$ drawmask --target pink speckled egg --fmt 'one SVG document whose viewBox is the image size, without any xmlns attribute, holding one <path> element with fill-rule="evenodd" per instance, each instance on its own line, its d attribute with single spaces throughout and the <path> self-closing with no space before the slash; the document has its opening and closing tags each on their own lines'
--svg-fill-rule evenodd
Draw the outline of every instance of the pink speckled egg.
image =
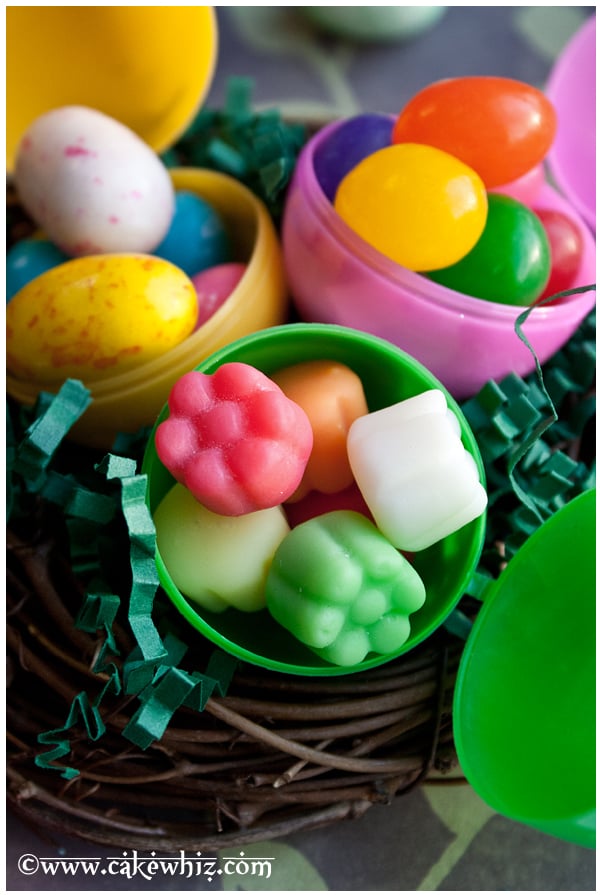
<svg viewBox="0 0 600 895">
<path fill-rule="evenodd" d="M 154 151 L 126 126 L 96 110 L 80 106 L 67 106 L 54 109 L 36 119 L 22 137 L 17 152 L 14 175 L 15 183 L 22 204 L 51 240 L 68 255 L 75 256 L 117 252 L 152 252 L 166 234 L 174 212 L 174 188 L 166 168 Z"/>
<path fill-rule="evenodd" d="M 198 318 L 196 324 L 196 329 L 203 325 L 222 305 L 237 286 L 245 272 L 247 268 L 246 264 L 238 262 L 230 262 L 211 267 L 193 276 L 191 280 L 195 288 L 198 300 Z"/>
</svg>

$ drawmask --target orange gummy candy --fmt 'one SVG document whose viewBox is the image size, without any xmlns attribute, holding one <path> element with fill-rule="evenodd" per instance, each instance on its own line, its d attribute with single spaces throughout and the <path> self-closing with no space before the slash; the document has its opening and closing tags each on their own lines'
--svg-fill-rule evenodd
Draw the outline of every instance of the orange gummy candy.
<svg viewBox="0 0 600 895">
<path fill-rule="evenodd" d="M 287 501 L 293 502 L 300 499 L 313 489 L 330 495 L 352 485 L 354 479 L 347 455 L 346 442 L 348 430 L 355 419 L 368 413 L 368 409 L 362 383 L 358 375 L 346 365 L 330 360 L 316 360 L 301 363 L 278 371 L 270 376 L 288 397 L 302 408 L 310 420 L 313 431 L 313 447 L 300 485 Z"/>
</svg>

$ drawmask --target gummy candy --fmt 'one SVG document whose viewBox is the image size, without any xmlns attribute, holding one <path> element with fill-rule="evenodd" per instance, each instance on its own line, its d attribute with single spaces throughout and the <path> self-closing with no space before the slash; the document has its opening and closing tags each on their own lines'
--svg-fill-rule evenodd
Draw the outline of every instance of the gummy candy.
<svg viewBox="0 0 600 895">
<path fill-rule="evenodd" d="M 282 509 L 278 506 L 239 516 L 226 516 L 215 514 L 199 503 L 183 485 L 177 483 L 166 494 L 156 509 L 153 516 L 159 553 L 171 578 L 179 590 L 189 599 L 212 612 L 221 612 L 231 606 L 240 611 L 251 612 L 263 609 L 265 605 L 264 586 L 268 568 L 277 547 L 290 529 Z"/>
<path fill-rule="evenodd" d="M 295 491 L 303 475 L 313 442 L 311 425 L 304 411 L 286 396 L 276 384 L 260 371 L 246 363 L 226 363 L 210 375 L 195 370 L 183 375 L 174 385 L 169 396 L 169 416 L 156 428 L 155 445 L 160 460 L 176 479 L 187 487 L 201 503 L 214 512 L 223 515 L 240 515 L 280 504 Z"/>
<path fill-rule="evenodd" d="M 453 533 L 482 514 L 487 504 L 487 493 L 480 482 L 475 460 L 462 444 L 458 418 L 448 407 L 444 392 L 432 389 L 362 417 L 352 424 L 348 437 L 348 453 L 356 481 L 380 531 L 400 550 L 420 551 Z"/>
<path fill-rule="evenodd" d="M 267 577 L 266 588 L 267 608 L 277 621 L 321 657 L 337 665 L 350 666 L 362 661 L 369 652 L 389 654 L 399 650 L 410 634 L 409 615 L 422 607 L 425 600 L 425 586 L 416 571 L 365 516 L 341 509 L 310 520 L 294 528 L 278 546 Z"/>
<path fill-rule="evenodd" d="M 272 377 L 288 397 L 304 409 L 310 421 L 313 432 L 313 447 L 300 485 L 289 500 L 298 500 L 314 489 L 326 493 L 341 491 L 353 483 L 353 476 L 347 456 L 346 439 L 349 428 L 354 419 L 369 412 L 360 377 L 345 364 L 327 360 L 316 360 L 297 364 L 275 372 Z"/>
</svg>

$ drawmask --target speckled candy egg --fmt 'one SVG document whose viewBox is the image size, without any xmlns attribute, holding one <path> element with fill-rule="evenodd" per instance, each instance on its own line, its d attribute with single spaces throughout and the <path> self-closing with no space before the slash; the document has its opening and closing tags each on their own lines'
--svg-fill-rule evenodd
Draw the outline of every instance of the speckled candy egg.
<svg viewBox="0 0 600 895">
<path fill-rule="evenodd" d="M 67 256 L 48 240 L 31 238 L 18 241 L 10 248 L 6 256 L 6 298 L 7 302 L 29 282 L 46 271 L 68 260 Z"/>
<path fill-rule="evenodd" d="M 197 315 L 197 300 L 194 286 L 185 274 L 169 262 L 146 255 L 108 254 L 70 260 L 48 271 L 30 282 L 13 297 L 6 310 L 6 360 L 9 373 L 20 379 L 34 382 L 42 386 L 58 384 L 67 378 L 78 378 L 90 383 L 123 372 L 157 357 L 177 345 L 193 330 Z"/>
<path fill-rule="evenodd" d="M 55 109 L 37 118 L 22 137 L 17 153 L 14 176 L 19 196 L 25 208 L 53 242 L 69 256 L 117 252 L 152 252 L 168 231 L 174 209 L 174 189 L 166 168 L 156 154 L 129 128 L 96 110 L 80 106 L 68 106 Z"/>
<path fill-rule="evenodd" d="M 180 267 L 190 277 L 210 267 L 229 262 L 231 258 L 230 240 L 223 220 L 214 207 L 200 196 L 190 191 L 180 190 L 175 193 L 175 210 L 167 235 L 152 253 Z"/>
</svg>

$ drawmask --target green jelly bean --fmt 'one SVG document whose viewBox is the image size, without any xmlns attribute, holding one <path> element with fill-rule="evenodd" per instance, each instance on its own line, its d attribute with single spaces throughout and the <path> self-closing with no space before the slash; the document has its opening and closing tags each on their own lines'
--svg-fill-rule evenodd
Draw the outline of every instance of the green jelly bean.
<svg viewBox="0 0 600 895">
<path fill-rule="evenodd" d="M 419 575 L 409 562 L 366 517 L 354 511 L 340 510 L 312 518 L 291 530 L 277 547 L 267 578 L 265 589 L 267 608 L 275 619 L 299 640 L 329 662 L 346 667 L 361 662 L 370 651 L 386 655 L 397 651 L 408 638 L 410 631 L 409 615 L 422 607 L 425 600 L 425 587 Z"/>
<path fill-rule="evenodd" d="M 539 218 L 523 204 L 510 197 L 491 193 L 488 197 L 488 215 L 484 230 L 478 241 L 468 254 L 451 266 L 426 273 L 428 277 L 438 283 L 461 293 L 494 302 L 525 307 L 534 302 L 543 292 L 550 276 L 551 260 L 549 241 Z"/>
</svg>

